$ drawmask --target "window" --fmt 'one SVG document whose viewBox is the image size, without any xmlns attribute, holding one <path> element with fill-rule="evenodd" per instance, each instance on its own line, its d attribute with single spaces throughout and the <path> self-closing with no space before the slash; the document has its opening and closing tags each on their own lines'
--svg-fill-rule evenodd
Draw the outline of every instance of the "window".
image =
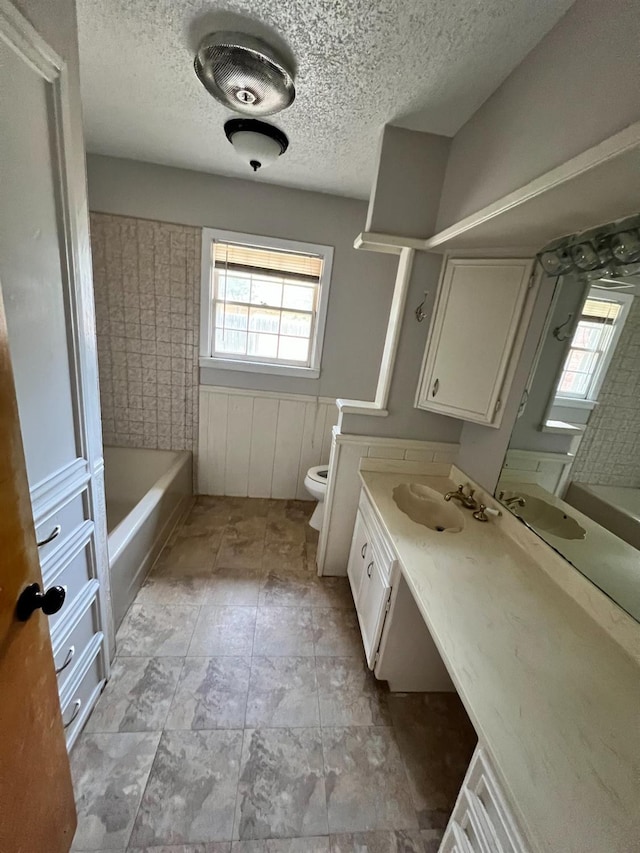
<svg viewBox="0 0 640 853">
<path fill-rule="evenodd" d="M 329 247 L 204 229 L 201 343 L 201 365 L 243 370 L 318 377 L 319 373 L 333 250 Z"/>
<path fill-rule="evenodd" d="M 627 294 L 609 293 L 600 288 L 595 287 L 590 290 L 584 303 L 561 374 L 556 391 L 556 400 L 561 403 L 568 400 L 579 401 L 595 401 L 605 377 L 607 369 L 616 346 L 633 297 Z"/>
</svg>

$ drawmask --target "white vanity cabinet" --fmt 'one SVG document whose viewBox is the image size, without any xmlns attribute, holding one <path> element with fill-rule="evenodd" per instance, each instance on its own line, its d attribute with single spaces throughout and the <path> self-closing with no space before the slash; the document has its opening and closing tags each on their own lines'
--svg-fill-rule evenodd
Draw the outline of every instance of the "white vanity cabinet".
<svg viewBox="0 0 640 853">
<path fill-rule="evenodd" d="M 520 832 L 508 801 L 497 778 L 485 749 L 478 747 L 474 753 L 443 838 L 439 853 L 528 853 L 528 849 Z"/>
<path fill-rule="evenodd" d="M 390 690 L 400 692 L 425 691 L 453 691 L 453 685 L 427 627 L 400 569 L 392 543 L 387 536 L 364 490 L 360 497 L 347 570 L 368 665 L 378 679 L 388 681 Z"/>
<path fill-rule="evenodd" d="M 504 258 L 492 259 L 448 258 L 444 264 L 434 316 L 425 352 L 415 404 L 417 408 L 436 411 L 453 417 L 498 427 L 502 417 L 502 404 L 511 380 L 510 370 L 519 354 L 523 336 L 521 323 L 527 295 L 531 283 L 534 260 L 525 258 Z"/>
<path fill-rule="evenodd" d="M 395 559 L 366 500 L 361 499 L 357 515 L 347 571 L 355 604 L 367 661 L 369 668 L 374 668 L 391 592 L 391 575 Z"/>
</svg>

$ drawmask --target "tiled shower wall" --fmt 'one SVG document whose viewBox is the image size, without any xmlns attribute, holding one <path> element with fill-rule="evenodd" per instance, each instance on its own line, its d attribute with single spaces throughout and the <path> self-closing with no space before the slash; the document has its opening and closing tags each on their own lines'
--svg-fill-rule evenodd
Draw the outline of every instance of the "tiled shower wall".
<svg viewBox="0 0 640 853">
<path fill-rule="evenodd" d="M 640 296 L 636 296 L 634 300 L 600 393 L 598 404 L 592 413 L 572 469 L 571 478 L 579 482 L 604 485 L 640 487 Z"/>
<path fill-rule="evenodd" d="M 131 218 L 91 213 L 91 241 L 93 258 L 98 354 L 104 441 L 106 445 L 195 451 L 197 442 L 198 366 L 197 336 L 199 309 L 201 231 L 196 228 Z"/>
</svg>

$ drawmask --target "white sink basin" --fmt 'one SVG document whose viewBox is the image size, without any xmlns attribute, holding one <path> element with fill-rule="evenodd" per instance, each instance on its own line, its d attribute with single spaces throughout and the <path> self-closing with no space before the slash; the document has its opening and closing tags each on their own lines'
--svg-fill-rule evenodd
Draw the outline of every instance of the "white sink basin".
<svg viewBox="0 0 640 853">
<path fill-rule="evenodd" d="M 509 506 L 512 512 L 522 519 L 529 525 L 559 538 L 570 540 L 577 540 L 584 539 L 586 535 L 585 529 L 572 517 L 561 508 L 542 499 L 523 492 L 512 493 L 521 496 L 525 501 L 525 506 L 513 505 Z M 511 495 L 507 494 L 507 498 Z"/>
<path fill-rule="evenodd" d="M 399 509 L 413 521 L 435 531 L 439 532 L 458 533 L 464 528 L 464 517 L 457 507 L 449 503 L 445 503 L 442 495 L 436 491 L 424 485 L 416 483 L 403 483 L 395 488 L 393 492 L 393 499 Z"/>
</svg>

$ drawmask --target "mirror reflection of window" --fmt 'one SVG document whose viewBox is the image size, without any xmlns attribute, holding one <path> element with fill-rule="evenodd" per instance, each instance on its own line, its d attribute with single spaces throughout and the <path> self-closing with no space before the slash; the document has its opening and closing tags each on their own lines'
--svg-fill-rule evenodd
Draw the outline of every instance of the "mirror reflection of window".
<svg viewBox="0 0 640 853">
<path fill-rule="evenodd" d="M 555 396 L 558 403 L 567 398 L 574 400 L 596 401 L 634 296 L 622 293 L 606 293 L 600 288 L 592 286 L 584 303 L 558 383 Z"/>
</svg>

